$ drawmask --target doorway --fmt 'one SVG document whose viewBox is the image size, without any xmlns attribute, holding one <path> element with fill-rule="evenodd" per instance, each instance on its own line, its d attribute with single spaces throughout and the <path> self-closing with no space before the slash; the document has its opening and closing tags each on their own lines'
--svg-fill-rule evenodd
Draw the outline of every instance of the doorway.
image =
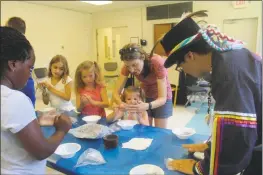
<svg viewBox="0 0 263 175">
<path fill-rule="evenodd" d="M 104 63 L 111 62 L 117 62 L 119 67 L 121 66 L 121 62 L 119 54 L 119 50 L 126 44 L 129 43 L 128 31 L 128 27 L 126 26 L 123 26 L 119 27 L 113 27 L 107 28 L 97 29 L 97 35 L 96 39 L 97 49 L 97 61 L 101 67 L 102 69 L 104 64 Z"/>
</svg>

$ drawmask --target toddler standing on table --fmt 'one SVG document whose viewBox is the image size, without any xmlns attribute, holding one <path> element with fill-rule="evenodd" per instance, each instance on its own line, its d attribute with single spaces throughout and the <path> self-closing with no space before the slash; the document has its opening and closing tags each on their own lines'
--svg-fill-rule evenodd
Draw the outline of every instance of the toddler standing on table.
<svg viewBox="0 0 263 175">
<path fill-rule="evenodd" d="M 107 120 L 110 121 L 114 121 L 119 119 L 128 120 L 137 120 L 140 124 L 145 125 L 149 125 L 148 115 L 146 111 L 140 112 L 134 112 L 123 110 L 116 108 L 115 108 L 114 112 L 107 116 Z M 141 88 L 132 86 L 128 86 L 124 91 L 122 97 L 122 101 L 126 103 L 127 104 L 133 105 L 137 105 L 138 104 L 144 100 L 144 94 Z"/>
</svg>

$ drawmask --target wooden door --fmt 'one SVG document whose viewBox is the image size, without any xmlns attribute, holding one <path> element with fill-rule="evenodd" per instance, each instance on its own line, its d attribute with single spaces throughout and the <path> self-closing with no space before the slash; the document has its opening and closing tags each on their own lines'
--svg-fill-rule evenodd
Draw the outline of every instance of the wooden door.
<svg viewBox="0 0 263 175">
<path fill-rule="evenodd" d="M 168 23 L 166 24 L 155 24 L 154 27 L 154 45 L 158 39 L 166 34 L 172 27 L 172 23 Z M 162 56 L 166 56 L 166 54 L 161 44 L 159 43 L 156 47 L 154 53 L 155 53 Z"/>
</svg>

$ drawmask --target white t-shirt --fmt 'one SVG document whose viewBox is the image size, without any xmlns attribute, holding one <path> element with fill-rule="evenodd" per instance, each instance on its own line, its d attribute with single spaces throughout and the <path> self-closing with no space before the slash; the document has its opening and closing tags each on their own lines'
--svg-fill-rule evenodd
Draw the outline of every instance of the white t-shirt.
<svg viewBox="0 0 263 175">
<path fill-rule="evenodd" d="M 1 174 L 45 174 L 46 160 L 39 161 L 24 149 L 19 139 L 17 138 L 16 133 L 20 131 L 35 119 L 36 119 L 36 115 L 32 103 L 28 97 L 19 91 L 13 90 L 1 84 Z"/>
<path fill-rule="evenodd" d="M 74 110 L 75 108 L 72 103 L 71 101 L 67 101 L 61 98 L 49 91 L 46 92 L 49 93 L 49 96 L 51 107 L 53 107 L 61 110 L 68 111 Z M 62 92 L 65 92 L 65 85 L 66 85 L 72 81 L 72 79 L 68 76 L 65 84 L 62 83 L 62 78 L 54 87 L 51 83 L 51 78 L 48 78 L 47 82 L 56 89 Z"/>
</svg>

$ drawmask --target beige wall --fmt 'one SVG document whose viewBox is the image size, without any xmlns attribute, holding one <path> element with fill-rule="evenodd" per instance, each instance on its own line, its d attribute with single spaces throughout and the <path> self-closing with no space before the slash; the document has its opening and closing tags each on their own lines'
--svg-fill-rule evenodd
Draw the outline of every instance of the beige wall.
<svg viewBox="0 0 263 175">
<path fill-rule="evenodd" d="M 146 8 L 145 7 L 141 8 L 125 9 L 121 11 L 99 13 L 95 13 L 92 15 L 93 27 L 93 34 L 97 28 L 113 27 L 124 26 L 128 26 L 129 34 L 130 37 L 134 36 L 138 36 L 147 40 L 149 45 L 144 48 L 148 51 L 150 51 L 153 45 L 153 28 L 154 24 L 178 22 L 178 18 L 169 19 L 161 20 L 156 20 L 146 21 Z M 234 9 L 230 1 L 195 1 L 193 5 L 193 10 L 195 11 L 204 9 L 210 11 L 208 12 L 209 16 L 206 20 L 210 23 L 217 25 L 220 28 L 222 28 L 224 19 L 229 19 L 250 18 L 257 17 L 259 22 L 258 29 L 260 31 L 262 31 L 262 2 L 256 1 L 251 1 L 247 8 L 239 9 Z M 95 35 L 93 40 L 95 43 Z M 257 32 L 260 34 L 263 32 Z"/>
<path fill-rule="evenodd" d="M 112 27 L 124 26 L 128 26 L 128 37 L 137 37 L 145 39 L 148 41 L 148 45 L 144 49 L 149 52 L 151 51 L 154 41 L 153 28 L 154 24 L 167 23 L 171 23 L 178 22 L 179 18 L 168 19 L 162 20 L 156 20 L 146 21 L 146 8 L 144 7 L 142 8 L 136 8 L 128 9 L 126 8 L 122 11 L 109 12 L 99 13 L 95 13 L 92 15 L 93 27 L 93 31 L 94 35 L 93 40 L 94 44 L 96 42 L 95 37 L 95 30 L 99 28 Z M 258 17 L 258 31 L 257 52 L 261 52 L 262 38 L 262 2 L 258 1 L 251 1 L 248 7 L 241 9 L 234 9 L 231 1 L 195 1 L 193 5 L 193 11 L 202 10 L 208 10 L 208 15 L 209 15 L 206 19 L 209 23 L 217 25 L 222 31 L 223 21 L 225 19 L 253 18 Z M 176 71 L 169 69 L 169 77 L 174 77 L 170 80 L 175 84 L 177 84 L 177 80 L 178 74 Z M 96 46 L 93 49 L 93 54 L 96 55 Z"/>
<path fill-rule="evenodd" d="M 162 20 L 158 20 L 146 21 L 146 8 L 133 8 L 129 9 L 126 7 L 122 10 L 110 12 L 105 12 L 93 13 L 92 15 L 56 8 L 15 1 L 1 1 L 1 25 L 5 24 L 8 18 L 14 16 L 19 16 L 26 20 L 27 26 L 27 30 L 26 35 L 34 47 L 37 56 L 36 67 L 44 66 L 47 65 L 52 56 L 56 54 L 64 54 L 68 59 L 71 71 L 71 75 L 74 75 L 75 67 L 82 61 L 87 59 L 97 61 L 96 46 L 96 29 L 111 27 L 128 26 L 128 37 L 139 37 L 147 40 L 148 44 L 145 48 L 149 53 L 153 45 L 153 28 L 154 24 L 178 22 L 178 18 Z M 248 7 L 243 9 L 234 9 L 230 1 L 194 1 L 193 11 L 204 9 L 209 11 L 209 16 L 206 20 L 210 23 L 216 24 L 218 27 L 222 28 L 224 19 L 249 18 L 257 17 L 259 22 L 258 27 L 258 38 L 257 45 L 258 51 L 261 51 L 262 40 L 262 2 L 251 1 Z M 174 71 L 169 69 L 169 74 L 172 74 L 173 79 L 178 74 Z M 65 49 L 61 49 L 63 45 Z"/>
<path fill-rule="evenodd" d="M 257 45 L 257 53 L 262 54 L 262 1 L 250 1 L 248 7 L 239 9 L 234 9 L 231 1 L 197 1 L 195 2 L 194 3 L 194 11 L 201 10 L 205 7 L 205 9 L 209 11 L 209 15 L 207 19 L 208 23 L 216 24 L 223 32 L 223 21 L 226 19 L 233 19 L 252 18 L 258 18 L 257 38 L 258 40 L 256 41 Z"/>
<path fill-rule="evenodd" d="M 126 9 L 122 11 L 106 12 L 94 13 L 92 16 L 93 36 L 93 43 L 96 43 L 96 39 L 95 35 L 96 29 L 98 29 L 110 27 L 114 27 L 127 26 L 128 28 L 128 36 L 131 37 L 135 37 L 139 36 L 141 39 L 141 8 L 136 8 L 130 9 L 124 8 Z M 96 46 L 95 48 L 94 46 L 93 51 L 94 56 L 96 56 Z"/>
<path fill-rule="evenodd" d="M 91 43 L 92 39 L 91 35 L 93 34 L 91 28 L 92 28 L 91 15 L 67 10 L 40 5 L 33 4 L 24 2 L 12 1 L 1 1 L 1 25 L 4 25 L 9 18 L 13 16 L 18 16 L 22 18 L 26 21 L 27 28 L 26 35 L 35 49 L 36 58 L 36 62 L 35 67 L 39 67 L 46 66 L 49 62 L 51 58 L 57 54 L 63 54 L 67 59 L 70 66 L 70 71 L 72 77 L 77 65 L 84 60 L 90 59 L 94 60 L 91 53 L 93 44 Z"/>
</svg>

